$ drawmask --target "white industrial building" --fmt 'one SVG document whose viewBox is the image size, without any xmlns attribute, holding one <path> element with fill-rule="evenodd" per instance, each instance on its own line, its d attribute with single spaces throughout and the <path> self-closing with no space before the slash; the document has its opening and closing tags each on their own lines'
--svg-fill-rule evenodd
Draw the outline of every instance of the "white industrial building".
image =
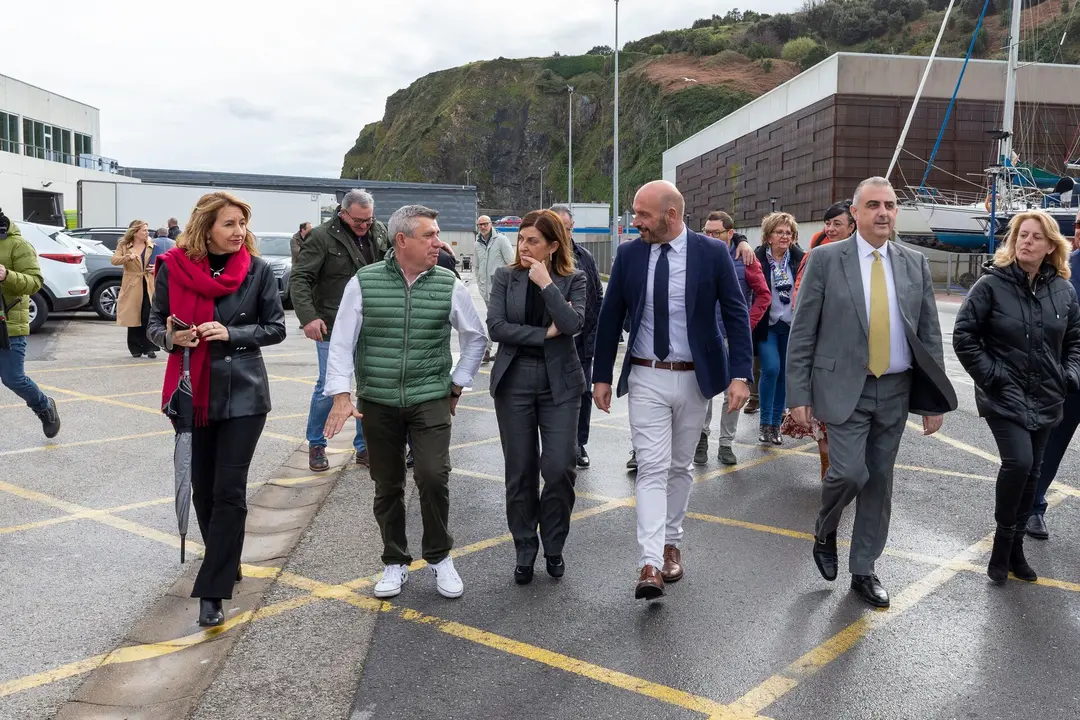
<svg viewBox="0 0 1080 720">
<path fill-rule="evenodd" d="M 133 179 L 116 174 L 118 163 L 101 155 L 101 129 L 98 109 L 12 78 L 0 74 L 0 206 L 10 218 L 63 226 L 67 217 L 74 219 L 78 206 L 78 181 L 83 180 L 106 180 L 112 182 L 138 182 Z"/>
</svg>

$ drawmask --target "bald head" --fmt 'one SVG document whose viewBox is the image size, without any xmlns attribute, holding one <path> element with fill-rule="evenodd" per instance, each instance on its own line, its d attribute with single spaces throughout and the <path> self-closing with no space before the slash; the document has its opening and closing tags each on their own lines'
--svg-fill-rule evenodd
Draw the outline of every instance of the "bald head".
<svg viewBox="0 0 1080 720">
<path fill-rule="evenodd" d="M 685 201 L 674 184 L 662 180 L 649 182 L 641 187 L 635 196 L 633 207 L 635 216 L 634 225 L 639 231 L 643 240 L 651 244 L 659 244 L 668 242 L 679 236 L 684 228 L 683 218 L 685 210 Z"/>
<path fill-rule="evenodd" d="M 492 226 L 490 217 L 486 215 L 482 215 L 477 220 L 477 229 L 481 236 L 482 236 L 486 239 L 492 230 Z"/>
</svg>

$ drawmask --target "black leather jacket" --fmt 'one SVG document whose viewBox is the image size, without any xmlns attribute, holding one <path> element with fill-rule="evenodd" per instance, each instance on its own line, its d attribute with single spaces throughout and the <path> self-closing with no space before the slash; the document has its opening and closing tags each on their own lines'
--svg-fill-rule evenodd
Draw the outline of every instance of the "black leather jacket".
<svg viewBox="0 0 1080 720">
<path fill-rule="evenodd" d="M 278 344 L 284 340 L 286 332 L 283 310 L 272 268 L 260 257 L 252 257 L 248 274 L 237 292 L 216 300 L 214 319 L 229 328 L 229 342 L 211 342 L 210 393 L 208 416 L 211 421 L 215 421 L 268 413 L 271 409 L 270 389 L 260 347 Z M 170 352 L 177 352 L 183 349 L 166 342 L 166 319 L 169 315 L 168 265 L 162 263 L 156 274 L 155 291 L 147 331 L 150 341 Z"/>
<path fill-rule="evenodd" d="M 980 417 L 995 416 L 1010 420 L 1032 431 L 1054 425 L 1061 419 L 1063 402 L 1067 393 L 1080 389 L 1080 309 L 1072 283 L 1058 275 L 1052 266 L 1045 263 L 1032 284 L 1019 266 L 997 267 L 988 262 L 985 273 L 970 289 L 957 317 L 953 332 L 953 344 L 956 355 L 975 383 L 975 398 Z"/>
</svg>

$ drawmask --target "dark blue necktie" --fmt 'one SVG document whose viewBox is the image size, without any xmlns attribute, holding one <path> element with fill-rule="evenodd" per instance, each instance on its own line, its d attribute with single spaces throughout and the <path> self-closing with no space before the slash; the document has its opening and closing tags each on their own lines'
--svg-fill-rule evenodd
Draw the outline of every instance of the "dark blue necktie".
<svg viewBox="0 0 1080 720">
<path fill-rule="evenodd" d="M 654 352 L 658 360 L 664 361 L 669 353 L 670 336 L 669 293 L 669 264 L 667 255 L 670 248 L 670 243 L 660 244 L 661 253 L 655 269 L 654 280 Z"/>
</svg>

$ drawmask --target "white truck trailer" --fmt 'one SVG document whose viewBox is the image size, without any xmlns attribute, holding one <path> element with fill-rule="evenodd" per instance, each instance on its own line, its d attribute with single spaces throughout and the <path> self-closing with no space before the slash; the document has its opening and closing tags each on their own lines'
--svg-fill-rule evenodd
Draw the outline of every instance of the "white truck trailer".
<svg viewBox="0 0 1080 720">
<path fill-rule="evenodd" d="M 241 189 L 213 186 L 197 186 L 142 183 L 123 183 L 83 180 L 78 182 L 78 227 L 125 227 L 134 219 L 145 220 L 152 228 L 163 227 L 169 218 L 176 217 L 183 228 L 198 199 L 206 193 L 226 190 L 252 206 L 251 230 L 257 235 L 261 232 L 295 232 L 301 222 L 321 223 L 319 193 Z"/>
</svg>

